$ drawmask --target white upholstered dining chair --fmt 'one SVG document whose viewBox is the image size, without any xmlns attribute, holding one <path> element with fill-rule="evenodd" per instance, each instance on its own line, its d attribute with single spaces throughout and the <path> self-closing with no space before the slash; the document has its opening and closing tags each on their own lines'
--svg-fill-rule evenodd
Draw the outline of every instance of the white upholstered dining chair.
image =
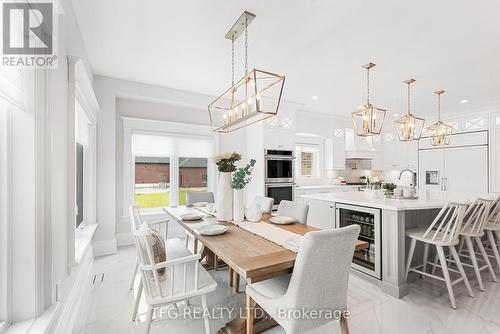
<svg viewBox="0 0 500 334">
<path fill-rule="evenodd" d="M 186 193 L 186 205 L 190 206 L 196 203 L 203 202 L 210 203 L 214 203 L 214 196 L 213 192 L 192 191 L 190 191 Z"/>
<path fill-rule="evenodd" d="M 347 310 L 347 292 L 350 269 L 356 241 L 360 230 L 358 224 L 338 229 L 308 232 L 304 237 L 297 256 L 293 273 L 269 279 L 256 283 L 248 284 L 246 288 L 247 298 L 247 311 L 252 319 L 255 303 L 264 309 L 288 334 L 301 333 L 324 325 L 334 320 L 325 316 L 313 320 L 302 317 L 280 316 L 284 314 L 293 314 L 295 310 L 323 310 L 324 314 L 329 313 L 336 314 Z M 347 319 L 341 315 L 340 322 L 342 333 L 348 333 Z M 252 321 L 247 321 L 247 333 L 253 333 Z"/>
<path fill-rule="evenodd" d="M 288 216 L 293 218 L 299 223 L 303 224 L 307 224 L 307 219 L 309 207 L 308 204 L 299 203 L 286 200 L 282 200 L 278 206 L 277 215 L 280 216 Z"/>
<path fill-rule="evenodd" d="M 262 213 L 266 213 L 268 214 L 272 212 L 272 210 L 274 203 L 274 198 L 261 196 L 256 196 L 253 201 L 252 205 L 258 204 L 262 211 Z"/>
</svg>

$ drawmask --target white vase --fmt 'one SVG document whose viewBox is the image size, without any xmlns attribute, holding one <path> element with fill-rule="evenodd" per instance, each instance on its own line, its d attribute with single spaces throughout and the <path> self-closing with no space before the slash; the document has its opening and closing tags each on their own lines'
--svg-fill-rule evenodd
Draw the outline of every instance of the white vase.
<svg viewBox="0 0 500 334">
<path fill-rule="evenodd" d="M 244 203 L 244 194 L 243 189 L 234 189 L 233 210 L 233 220 L 235 223 L 239 223 L 244 221 L 245 206 Z"/>
<path fill-rule="evenodd" d="M 221 172 L 219 175 L 219 179 L 217 191 L 217 221 L 231 221 L 233 217 L 233 190 L 231 186 L 231 172 Z"/>
<path fill-rule="evenodd" d="M 258 222 L 261 220 L 262 216 L 262 210 L 258 204 L 254 203 L 254 204 L 245 210 L 245 214 L 247 221 L 252 222 Z"/>
</svg>

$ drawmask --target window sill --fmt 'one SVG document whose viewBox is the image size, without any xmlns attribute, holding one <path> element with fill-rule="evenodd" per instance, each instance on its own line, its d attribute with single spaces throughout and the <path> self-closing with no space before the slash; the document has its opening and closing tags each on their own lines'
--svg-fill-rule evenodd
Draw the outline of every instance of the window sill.
<svg viewBox="0 0 500 334">
<path fill-rule="evenodd" d="M 86 224 L 79 227 L 75 230 L 75 262 L 79 264 L 83 256 L 91 243 L 93 237 L 98 226 L 98 224 Z"/>
</svg>

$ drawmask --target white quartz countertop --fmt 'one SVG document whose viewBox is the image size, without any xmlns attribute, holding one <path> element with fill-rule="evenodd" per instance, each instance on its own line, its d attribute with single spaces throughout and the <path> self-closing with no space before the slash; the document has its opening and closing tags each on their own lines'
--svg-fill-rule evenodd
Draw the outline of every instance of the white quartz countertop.
<svg viewBox="0 0 500 334">
<path fill-rule="evenodd" d="M 340 193 L 332 193 L 310 194 L 303 195 L 302 198 L 307 199 L 320 200 L 332 203 L 342 203 L 346 204 L 377 208 L 396 211 L 411 210 L 417 210 L 441 208 L 447 201 L 447 198 L 443 197 L 426 198 L 425 196 L 422 196 L 417 199 L 411 200 L 380 198 L 376 198 L 374 193 L 360 192 L 342 192 Z"/>
</svg>

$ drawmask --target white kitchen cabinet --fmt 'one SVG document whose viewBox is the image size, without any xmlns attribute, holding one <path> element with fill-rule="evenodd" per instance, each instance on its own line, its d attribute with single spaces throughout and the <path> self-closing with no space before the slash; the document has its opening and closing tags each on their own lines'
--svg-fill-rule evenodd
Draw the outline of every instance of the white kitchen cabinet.
<svg viewBox="0 0 500 334">
<path fill-rule="evenodd" d="M 271 129 L 282 129 L 290 131 L 294 131 L 295 129 L 295 122 L 296 118 L 295 113 L 283 111 L 279 111 L 277 115 L 273 117 L 271 117 L 265 120 L 265 127 Z"/>
<path fill-rule="evenodd" d="M 408 142 L 400 142 L 396 140 L 389 141 L 382 144 L 381 165 L 382 169 L 386 170 L 395 169 L 402 169 L 407 168 L 412 169 L 416 169 L 417 165 L 418 148 L 418 144 L 416 141 Z"/>
<path fill-rule="evenodd" d="M 308 199 L 304 199 L 304 203 L 309 204 L 309 209 L 308 213 L 307 224 L 320 229 L 333 229 L 335 220 L 335 210 L 333 204 L 327 201 Z"/>
<path fill-rule="evenodd" d="M 500 193 L 500 113 L 496 113 L 491 116 L 491 120 L 490 143 L 491 143 L 490 150 L 490 162 L 491 166 L 490 170 L 491 174 L 491 184 L 490 191 L 496 193 Z"/>
<path fill-rule="evenodd" d="M 294 131 L 285 130 L 276 128 L 265 128 L 264 131 L 264 149 L 287 150 L 294 150 L 295 146 L 295 135 Z"/>
<path fill-rule="evenodd" d="M 345 169 L 346 150 L 345 149 L 345 128 L 339 129 L 334 129 L 333 136 L 330 138 L 325 139 L 325 147 L 324 145 L 325 153 L 325 169 L 328 170 L 341 169 Z"/>
<path fill-rule="evenodd" d="M 462 147 L 461 146 L 435 149 L 424 149 L 419 151 L 419 189 L 435 194 L 443 190 L 453 193 L 467 193 L 472 195 L 488 193 L 488 182 L 489 178 L 488 171 L 488 146 L 483 143 L 471 141 L 470 146 Z M 467 140 L 463 136 L 461 140 Z"/>
</svg>

